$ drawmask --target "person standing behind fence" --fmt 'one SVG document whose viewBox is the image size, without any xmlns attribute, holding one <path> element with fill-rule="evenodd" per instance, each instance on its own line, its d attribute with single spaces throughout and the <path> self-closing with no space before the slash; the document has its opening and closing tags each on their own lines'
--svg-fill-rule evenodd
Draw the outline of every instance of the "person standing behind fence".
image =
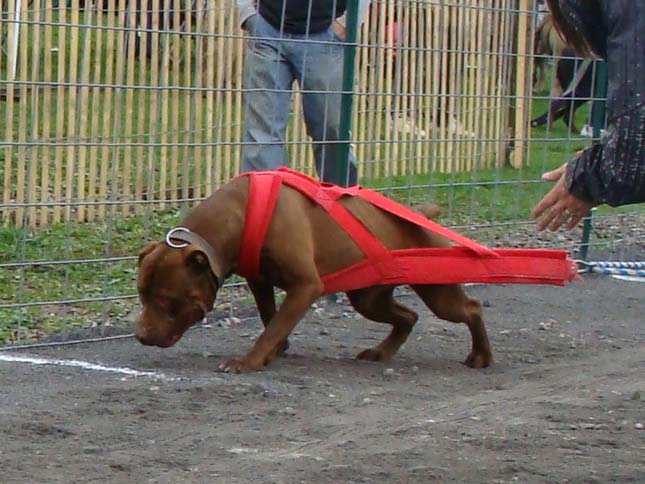
<svg viewBox="0 0 645 484">
<path fill-rule="evenodd" d="M 243 88 L 244 92 L 244 129 L 241 170 L 245 172 L 277 169 L 287 163 L 286 131 L 289 118 L 293 81 L 297 80 L 301 90 L 304 116 L 308 134 L 312 139 L 317 172 L 323 181 L 335 181 L 336 164 L 340 158 L 342 143 L 337 142 L 340 138 L 340 115 L 342 83 L 345 0 L 237 0 L 241 27 L 247 34 Z M 348 183 L 354 186 L 357 182 L 356 159 L 350 149 Z M 359 0 L 359 21 L 365 17 L 370 1 Z"/>
<path fill-rule="evenodd" d="M 542 176 L 544 180 L 556 182 L 555 187 L 537 204 L 532 213 L 533 218 L 541 218 L 537 228 L 555 230 L 564 225 L 571 230 L 592 207 L 604 203 L 614 206 L 645 202 L 645 0 L 547 0 L 556 27 L 568 43 L 584 56 L 595 55 L 608 61 L 607 135 L 599 142 L 579 153 L 569 162 L 557 169 Z"/>
</svg>

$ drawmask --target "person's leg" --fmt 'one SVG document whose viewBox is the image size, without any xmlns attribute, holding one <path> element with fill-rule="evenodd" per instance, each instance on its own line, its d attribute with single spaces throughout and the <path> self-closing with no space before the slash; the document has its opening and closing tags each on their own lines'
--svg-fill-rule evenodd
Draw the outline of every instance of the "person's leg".
<svg viewBox="0 0 645 484">
<path fill-rule="evenodd" d="M 291 45 L 290 58 L 294 66 L 302 90 L 303 110 L 308 133 L 314 142 L 314 153 L 318 174 L 322 180 L 336 182 L 336 168 L 340 158 L 341 144 L 335 142 L 340 139 L 340 122 L 343 60 L 343 48 L 330 27 L 328 31 L 310 36 L 312 42 Z M 354 185 L 358 183 L 355 156 L 350 148 L 349 157 L 349 185 Z M 315 41 L 325 41 L 328 43 L 319 43 Z"/>
<path fill-rule="evenodd" d="M 290 65 L 282 54 L 283 43 L 276 39 L 281 35 L 258 14 L 247 20 L 247 28 L 250 37 L 262 37 L 258 39 L 250 38 L 246 40 L 246 55 L 243 88 L 244 125 L 241 172 L 277 169 L 286 163 L 285 139 L 290 107 L 291 90 L 294 77 Z"/>
</svg>

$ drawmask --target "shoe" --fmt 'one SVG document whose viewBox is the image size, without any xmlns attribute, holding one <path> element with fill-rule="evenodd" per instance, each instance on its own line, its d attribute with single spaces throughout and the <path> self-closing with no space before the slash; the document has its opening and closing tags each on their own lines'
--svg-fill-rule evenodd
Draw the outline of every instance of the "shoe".
<svg viewBox="0 0 645 484">
<path fill-rule="evenodd" d="M 451 118 L 449 125 L 449 133 L 454 134 L 461 136 L 473 138 L 475 137 L 475 133 L 471 131 L 468 131 L 465 129 L 463 127 L 456 118 Z"/>
<path fill-rule="evenodd" d="M 415 122 L 409 118 L 401 116 L 399 116 L 394 119 L 394 127 L 399 131 L 407 134 L 411 134 L 416 137 L 427 137 L 427 132 L 423 129 L 419 128 L 415 126 Z"/>
</svg>

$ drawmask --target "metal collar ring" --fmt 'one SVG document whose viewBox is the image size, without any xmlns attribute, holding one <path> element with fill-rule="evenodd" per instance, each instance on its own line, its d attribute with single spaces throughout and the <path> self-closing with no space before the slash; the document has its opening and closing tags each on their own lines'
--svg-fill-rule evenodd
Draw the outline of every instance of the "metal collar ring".
<svg viewBox="0 0 645 484">
<path fill-rule="evenodd" d="M 172 241 L 174 232 L 185 232 L 189 233 L 191 231 L 184 227 L 177 227 L 170 230 L 166 235 L 165 240 L 168 246 L 175 248 L 183 248 L 188 246 L 189 244 L 185 242 L 178 244 Z"/>
</svg>

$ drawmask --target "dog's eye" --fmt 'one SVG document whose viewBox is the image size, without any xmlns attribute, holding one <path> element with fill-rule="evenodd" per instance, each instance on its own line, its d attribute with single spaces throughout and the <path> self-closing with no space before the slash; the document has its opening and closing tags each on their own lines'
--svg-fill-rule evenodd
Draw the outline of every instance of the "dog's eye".
<svg viewBox="0 0 645 484">
<path fill-rule="evenodd" d="M 178 311 L 179 305 L 177 301 L 172 298 L 164 297 L 159 297 L 156 302 L 160 310 L 161 310 L 165 313 L 170 316 L 174 316 Z"/>
</svg>

